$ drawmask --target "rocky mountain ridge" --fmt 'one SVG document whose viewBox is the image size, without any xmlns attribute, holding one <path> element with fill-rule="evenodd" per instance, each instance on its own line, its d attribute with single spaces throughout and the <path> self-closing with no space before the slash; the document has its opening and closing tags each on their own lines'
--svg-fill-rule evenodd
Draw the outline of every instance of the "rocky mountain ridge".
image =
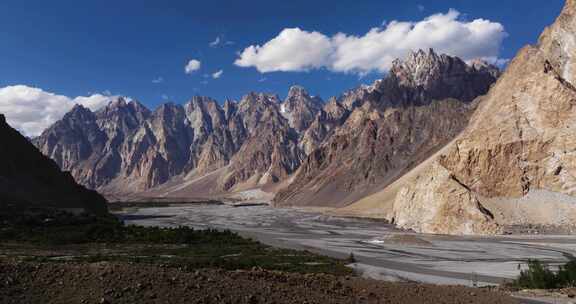
<svg viewBox="0 0 576 304">
<path fill-rule="evenodd" d="M 389 182 L 452 138 L 463 128 L 474 105 L 473 98 L 484 94 L 496 79 L 493 66 L 486 64 L 468 64 L 455 57 L 437 54 L 431 50 L 414 52 L 404 61 L 396 61 L 389 75 L 369 86 L 361 86 L 325 103 L 320 98 L 309 95 L 303 87 L 291 87 L 285 100 L 280 100 L 275 94 L 249 93 L 239 101 L 227 101 L 222 105 L 208 97 L 194 97 L 184 105 L 164 104 L 152 112 L 138 102 L 119 98 L 95 113 L 78 106 L 33 141 L 35 145 L 83 184 L 104 193 L 121 195 L 135 193 L 152 196 L 207 197 L 257 188 L 273 193 L 280 191 L 275 201 L 279 205 L 344 205 L 375 187 Z M 299 195 L 310 191 L 339 193 L 347 199 L 318 201 L 316 196 Z"/>
<path fill-rule="evenodd" d="M 409 55 L 405 61 L 395 61 L 389 75 L 370 86 L 365 86 L 344 95 L 342 105 L 355 105 L 342 125 L 310 154 L 294 177 L 294 182 L 276 195 L 275 204 L 280 206 L 293 205 L 345 206 L 378 189 L 389 184 L 452 140 L 466 125 L 475 105 L 472 101 L 475 97 L 485 94 L 498 75 L 493 73 L 494 67 L 490 66 L 469 65 L 458 58 L 445 55 L 437 55 L 432 49 L 427 52 L 420 50 Z"/>
</svg>

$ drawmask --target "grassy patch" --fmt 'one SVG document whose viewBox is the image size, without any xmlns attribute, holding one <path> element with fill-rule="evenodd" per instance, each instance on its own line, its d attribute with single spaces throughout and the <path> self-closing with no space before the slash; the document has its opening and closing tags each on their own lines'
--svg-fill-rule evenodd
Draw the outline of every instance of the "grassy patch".
<svg viewBox="0 0 576 304">
<path fill-rule="evenodd" d="M 1 218 L 0 239 L 0 253 L 4 255 L 21 255 L 24 251 L 27 260 L 59 262 L 64 261 L 96 262 L 101 261 L 121 261 L 137 263 L 151 263 L 190 268 L 220 268 L 229 270 L 248 269 L 259 267 L 263 269 L 305 273 L 329 273 L 338 275 L 351 274 L 350 269 L 344 266 L 345 262 L 304 251 L 281 249 L 268 246 L 251 239 L 244 238 L 231 231 L 197 230 L 187 227 L 168 228 L 133 226 L 124 225 L 114 217 L 102 218 L 87 216 L 74 216 L 64 213 L 53 213 L 46 214 L 30 214 Z"/>
</svg>

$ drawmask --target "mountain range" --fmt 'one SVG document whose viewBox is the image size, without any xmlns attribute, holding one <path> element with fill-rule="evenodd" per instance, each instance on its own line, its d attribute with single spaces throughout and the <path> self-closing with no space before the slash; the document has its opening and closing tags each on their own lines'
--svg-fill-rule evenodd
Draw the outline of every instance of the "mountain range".
<svg viewBox="0 0 576 304">
<path fill-rule="evenodd" d="M 576 46 L 576 0 L 568 0 L 556 22 L 545 30 L 536 45 L 523 48 L 502 75 L 499 69 L 481 60 L 466 62 L 456 57 L 419 50 L 394 63 L 386 76 L 370 85 L 364 85 L 324 101 L 307 93 L 303 87 L 292 86 L 284 100 L 273 94 L 249 93 L 238 101 L 227 100 L 222 104 L 208 97 L 194 97 L 184 105 L 166 103 L 152 111 L 135 100 L 116 98 L 96 113 L 77 105 L 59 121 L 32 140 L 36 147 L 84 186 L 96 190 L 114 200 L 139 199 L 259 198 L 271 201 L 274 206 L 328 207 L 333 214 L 383 218 L 401 227 L 427 233 L 466 234 L 497 234 L 514 225 L 574 225 L 576 185 L 575 135 L 574 128 L 576 90 L 574 50 Z"/>
<path fill-rule="evenodd" d="M 222 106 L 210 97 L 194 97 L 184 105 L 166 103 L 151 111 L 137 101 L 117 98 L 96 113 L 78 105 L 33 141 L 44 154 L 55 160 L 62 169 L 70 172 L 79 183 L 105 194 L 122 198 L 136 196 L 190 198 L 221 196 L 257 188 L 271 195 L 279 192 L 274 201 L 278 205 L 319 205 L 342 206 L 374 188 L 390 182 L 450 140 L 464 128 L 476 97 L 486 93 L 499 74 L 499 69 L 479 61 L 468 64 L 458 58 L 438 54 L 431 50 L 414 52 L 404 61 L 396 61 L 389 75 L 370 86 L 363 86 L 325 102 L 298 86 L 291 87 L 284 101 L 274 94 L 249 93 L 239 101 L 225 101 Z M 339 197 L 332 200 L 326 194 Z"/>
</svg>

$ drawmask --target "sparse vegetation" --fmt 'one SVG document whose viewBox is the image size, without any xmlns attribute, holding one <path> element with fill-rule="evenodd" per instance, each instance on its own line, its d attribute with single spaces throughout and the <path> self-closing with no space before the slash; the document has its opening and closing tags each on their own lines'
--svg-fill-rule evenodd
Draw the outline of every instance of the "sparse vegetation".
<svg viewBox="0 0 576 304">
<path fill-rule="evenodd" d="M 576 287 L 576 261 L 571 261 L 566 264 L 559 267 L 558 271 L 554 271 L 547 265 L 537 260 L 530 260 L 528 263 L 528 269 L 522 271 L 518 278 L 514 281 L 513 286 L 515 287 L 529 289 L 554 289 L 572 287 Z"/>
<path fill-rule="evenodd" d="M 274 248 L 248 238 L 244 238 L 231 231 L 205 230 L 197 230 L 185 226 L 172 228 L 148 227 L 125 225 L 113 217 L 101 218 L 89 216 L 75 216 L 61 212 L 27 214 L 16 216 L 0 218 L 0 254 L 10 255 L 10 251 L 26 246 L 27 259 L 37 261 L 60 261 L 61 257 L 53 253 L 46 255 L 33 253 L 48 249 L 52 252 L 65 251 L 66 260 L 95 262 L 100 261 L 120 261 L 181 266 L 188 268 L 218 268 L 230 270 L 258 268 L 291 272 L 314 273 L 351 274 L 351 270 L 345 266 L 346 262 L 302 251 Z"/>
</svg>

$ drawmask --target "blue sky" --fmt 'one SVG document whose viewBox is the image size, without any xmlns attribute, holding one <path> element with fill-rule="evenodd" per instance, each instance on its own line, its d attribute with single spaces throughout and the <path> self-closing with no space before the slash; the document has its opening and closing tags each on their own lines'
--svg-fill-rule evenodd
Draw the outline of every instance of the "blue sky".
<svg viewBox="0 0 576 304">
<path fill-rule="evenodd" d="M 284 97 L 290 85 L 297 84 L 305 86 L 311 93 L 326 98 L 363 83 L 369 83 L 383 75 L 382 70 L 362 71 L 336 71 L 328 67 L 306 68 L 300 71 L 260 73 L 255 67 L 241 67 L 234 64 L 243 50 L 250 45 L 262 45 L 277 36 L 283 29 L 296 27 L 308 32 L 316 31 L 329 38 L 341 31 L 351 36 L 363 36 L 370 30 L 392 20 L 417 22 L 433 14 L 440 13 L 447 14 L 450 8 L 460 12 L 458 20 L 466 22 L 482 18 L 502 25 L 507 35 L 500 46 L 498 58 L 512 58 L 519 48 L 528 43 L 534 43 L 545 26 L 553 22 L 563 4 L 563 0 L 523 0 L 476 1 L 464 0 L 438 1 L 323 1 L 196 1 L 110 0 L 90 1 L 1 0 L 0 5 L 0 86 L 25 85 L 71 97 L 106 92 L 134 97 L 153 109 L 166 98 L 182 104 L 193 95 L 210 96 L 222 101 L 226 98 L 238 99 L 249 91 L 275 92 Z M 185 64 L 193 58 L 201 62 L 201 69 L 188 75 L 184 71 Z M 208 45 L 218 37 L 221 43 L 216 48 Z M 211 74 L 223 70 L 220 78 L 212 79 Z"/>
</svg>

